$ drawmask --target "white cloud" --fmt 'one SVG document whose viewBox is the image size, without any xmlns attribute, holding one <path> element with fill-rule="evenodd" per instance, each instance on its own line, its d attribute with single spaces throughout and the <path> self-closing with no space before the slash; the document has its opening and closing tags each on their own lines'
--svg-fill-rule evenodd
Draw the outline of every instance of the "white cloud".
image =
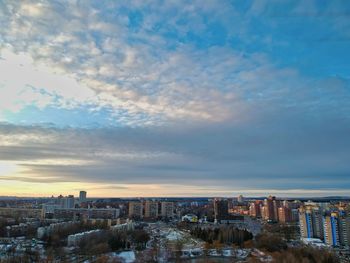
<svg viewBox="0 0 350 263">
<path fill-rule="evenodd" d="M 160 46 L 155 52 L 151 44 L 155 37 L 162 42 L 163 38 L 147 32 L 147 21 L 145 21 L 140 32 L 134 33 L 126 28 L 123 21 L 105 21 L 102 13 L 87 4 L 77 4 L 67 3 L 58 5 L 54 2 L 41 4 L 27 2 L 19 3 L 8 3 L 4 14 L 8 19 L 7 25 L 0 29 L 4 46 L 3 56 L 11 56 L 5 61 L 13 60 L 34 59 L 25 67 L 9 68 L 3 93 L 12 94 L 12 98 L 3 108 L 19 111 L 21 107 L 32 104 L 42 107 L 50 105 L 67 108 L 83 104 L 91 104 L 97 107 L 110 107 L 117 112 L 121 110 L 126 111 L 131 115 L 144 115 L 143 123 L 158 119 L 168 120 L 187 119 L 205 121 L 221 121 L 231 117 L 241 110 L 241 103 L 236 103 L 238 91 L 234 89 L 232 83 L 239 82 L 234 75 L 238 68 L 248 70 L 256 61 L 247 59 L 224 48 L 197 52 L 190 48 L 180 48 L 174 52 Z M 213 7 L 212 3 L 201 7 L 202 11 L 208 13 Z M 165 14 L 172 11 L 167 4 L 160 7 Z M 194 15 L 190 7 L 181 11 L 184 15 Z M 24 80 L 15 79 L 14 73 L 24 75 Z M 18 95 L 24 87 L 27 93 L 19 99 Z M 143 40 L 130 42 L 128 36 Z M 45 93 L 28 88 L 27 84 Z M 96 31 L 101 34 L 98 38 L 93 35 Z M 60 96 L 59 100 L 54 100 L 55 95 Z M 160 21 L 149 21 L 153 24 Z M 6 61 L 2 65 L 7 68 Z M 153 8 L 158 9 L 156 4 Z M 56 71 L 57 75 L 51 73 Z"/>
<path fill-rule="evenodd" d="M 116 122 L 132 125 L 160 124 L 179 120 L 217 122 L 245 119 L 252 117 L 247 113 L 263 108 L 302 105 L 305 113 L 314 111 L 317 105 L 332 104 L 317 96 L 317 90 L 308 87 L 314 83 L 299 74 L 295 69 L 277 69 L 266 55 L 259 53 L 245 54 L 226 46 L 199 49 L 189 44 L 175 42 L 176 48 L 167 49 L 167 38 L 161 35 L 170 28 L 180 35 L 188 32 L 205 31 L 207 26 L 202 17 L 207 16 L 214 21 L 220 21 L 229 30 L 228 14 L 237 15 L 237 11 L 229 3 L 224 7 L 211 0 L 204 5 L 200 1 L 184 5 L 176 2 L 158 3 L 151 3 L 149 14 L 144 14 L 139 28 L 135 31 L 128 27 L 130 22 L 125 14 L 111 18 L 103 7 L 93 6 L 87 2 L 78 2 L 58 3 L 54 1 L 39 4 L 35 2 L 14 2 L 10 1 L 5 3 L 1 11 L 5 25 L 0 28 L 2 55 L 5 59 L 0 62 L 1 70 L 5 73 L 0 76 L 1 93 L 7 98 L 0 106 L 0 112 L 5 110 L 18 111 L 29 104 L 42 108 L 49 106 L 68 108 L 88 106 L 97 109 L 108 108 Z M 109 3 L 105 8 L 113 10 L 118 9 L 123 3 Z M 261 6 L 252 5 L 250 9 L 268 10 L 268 4 L 264 2 Z M 147 4 L 136 1 L 128 4 L 138 9 Z M 331 97 L 338 102 L 346 100 L 346 96 Z M 161 23 L 166 24 L 157 32 L 151 31 Z M 124 116 L 120 116 L 119 112 L 125 112 Z"/>
<path fill-rule="evenodd" d="M 29 55 L 22 53 L 17 54 L 5 49 L 1 51 L 0 69 L 1 73 L 0 78 L 0 90 L 1 96 L 0 111 L 8 110 L 15 112 L 20 110 L 27 106 L 34 105 L 40 108 L 44 108 L 50 105 L 68 108 L 74 107 L 81 104 L 97 103 L 93 91 L 75 80 L 74 78 L 64 75 L 54 73 L 51 68 L 41 63 L 35 63 Z"/>
<path fill-rule="evenodd" d="M 20 8 L 19 13 L 22 15 L 26 15 L 34 17 L 38 17 L 38 16 L 42 15 L 44 10 L 43 9 L 42 4 L 39 3 L 35 4 L 23 3 Z"/>
</svg>

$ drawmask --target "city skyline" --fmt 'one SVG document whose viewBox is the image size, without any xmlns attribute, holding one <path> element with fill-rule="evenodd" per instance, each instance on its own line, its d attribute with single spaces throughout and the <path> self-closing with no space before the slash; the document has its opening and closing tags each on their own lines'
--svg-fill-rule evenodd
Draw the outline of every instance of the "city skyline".
<svg viewBox="0 0 350 263">
<path fill-rule="evenodd" d="M 348 46 L 350 41 L 350 4 L 347 0 L 327 1 L 209 1 L 120 1 L 116 2 L 84 1 L 71 2 L 1 1 L 0 6 L 0 95 L 0 196 L 46 196 L 75 193 L 84 189 L 93 197 L 121 197 L 238 196 L 266 196 L 270 194 L 282 197 L 350 196 L 350 79 Z"/>
</svg>

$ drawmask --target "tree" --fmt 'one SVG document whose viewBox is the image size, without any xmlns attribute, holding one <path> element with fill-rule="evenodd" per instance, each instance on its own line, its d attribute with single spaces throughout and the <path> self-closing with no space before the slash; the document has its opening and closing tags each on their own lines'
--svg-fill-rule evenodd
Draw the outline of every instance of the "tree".
<svg viewBox="0 0 350 263">
<path fill-rule="evenodd" d="M 127 236 L 125 232 L 117 232 L 113 234 L 112 234 L 111 238 L 108 241 L 108 243 L 112 251 L 116 251 L 117 250 L 126 248 L 127 238 Z"/>
<path fill-rule="evenodd" d="M 317 249 L 310 247 L 302 247 L 300 248 L 296 248 L 288 249 L 284 251 L 278 253 L 274 255 L 275 262 L 278 263 L 300 263 L 298 262 L 305 263 L 338 263 L 340 262 L 338 257 L 333 253 L 332 252 L 325 249 Z"/>
<path fill-rule="evenodd" d="M 287 245 L 285 241 L 280 237 L 274 234 L 261 234 L 256 237 L 256 247 L 258 248 L 265 249 L 270 252 L 280 251 L 286 249 L 287 247 Z"/>
<path fill-rule="evenodd" d="M 144 248 L 146 244 L 149 240 L 150 239 L 149 235 L 145 230 L 141 229 L 140 230 L 136 230 L 132 231 L 131 235 L 132 241 L 136 243 L 138 249 L 140 249 Z"/>
<path fill-rule="evenodd" d="M 218 228 L 218 227 L 213 229 L 197 227 L 191 230 L 191 234 L 196 237 L 201 239 L 211 244 L 214 242 L 219 241 L 219 243 L 224 244 L 236 244 L 242 246 L 244 242 L 245 241 L 253 239 L 253 235 L 249 232 L 248 231 L 235 228 L 233 226 L 227 225 L 229 226 L 225 226 Z"/>
<path fill-rule="evenodd" d="M 183 240 L 177 240 L 175 244 L 176 262 L 181 262 L 180 259 L 181 261 L 180 255 L 181 257 L 183 247 L 184 245 Z"/>
</svg>

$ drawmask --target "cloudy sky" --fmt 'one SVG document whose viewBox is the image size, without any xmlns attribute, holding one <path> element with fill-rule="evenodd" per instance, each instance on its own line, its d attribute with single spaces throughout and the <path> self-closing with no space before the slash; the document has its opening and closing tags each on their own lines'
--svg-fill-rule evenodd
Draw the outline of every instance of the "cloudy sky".
<svg viewBox="0 0 350 263">
<path fill-rule="evenodd" d="M 350 2 L 346 0 L 298 0 L 171 1 L 146 0 L 124 1 L 28 1 L 0 0 L 0 195 L 39 196 L 74 194 L 83 188 L 91 196 L 229 196 L 240 194 L 255 196 L 273 194 L 281 196 L 305 196 L 350 195 Z"/>
</svg>

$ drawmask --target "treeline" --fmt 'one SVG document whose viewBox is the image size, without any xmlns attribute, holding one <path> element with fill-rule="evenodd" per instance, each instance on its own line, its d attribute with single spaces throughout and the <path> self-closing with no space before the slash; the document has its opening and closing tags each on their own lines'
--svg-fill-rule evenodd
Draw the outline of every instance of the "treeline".
<svg viewBox="0 0 350 263">
<path fill-rule="evenodd" d="M 27 248 L 23 253 L 22 255 L 17 255 L 15 250 L 13 249 L 10 251 L 6 252 L 6 256 L 0 257 L 0 263 L 17 263 L 36 262 L 44 262 L 44 261 L 40 259 L 40 255 L 37 251 L 33 251 L 29 248 Z"/>
<path fill-rule="evenodd" d="M 6 237 L 7 232 L 6 229 L 7 226 L 18 225 L 20 223 L 25 223 L 25 221 L 20 219 L 19 217 L 13 217 L 14 221 L 10 222 L 8 222 L 6 218 L 4 218 L 0 217 L 0 237 Z"/>
<path fill-rule="evenodd" d="M 301 263 L 299 262 L 308 263 L 339 263 L 340 261 L 338 257 L 331 251 L 326 249 L 318 249 L 310 247 L 304 247 L 300 248 L 290 248 L 280 253 L 276 253 L 276 255 L 274 255 L 275 261 L 277 263 Z"/>
<path fill-rule="evenodd" d="M 331 251 L 327 249 L 318 249 L 307 246 L 300 247 L 294 248 L 290 248 L 287 246 L 286 239 L 282 238 L 274 233 L 264 233 L 257 236 L 253 246 L 261 250 L 269 252 L 273 257 L 277 263 L 297 263 L 301 262 L 306 263 L 340 263 L 339 258 Z"/>
<path fill-rule="evenodd" d="M 5 237 L 6 233 L 6 227 L 7 223 L 5 219 L 0 218 L 0 237 Z"/>
<path fill-rule="evenodd" d="M 213 228 L 209 228 L 195 227 L 195 228 L 191 230 L 191 235 L 202 240 L 211 244 L 215 242 L 218 242 L 222 244 L 233 244 L 241 246 L 245 241 L 253 239 L 253 235 L 249 232 L 245 230 L 239 229 L 232 226 L 222 226 L 220 227 Z"/>
<path fill-rule="evenodd" d="M 145 249 L 146 245 L 150 238 L 148 234 L 145 230 L 141 229 L 134 229 L 136 230 L 124 231 L 116 231 L 106 230 L 102 231 L 81 240 L 78 245 L 80 253 L 86 255 L 97 255 L 109 252 L 133 248 L 140 250 Z"/>
<path fill-rule="evenodd" d="M 280 224 L 269 224 L 265 225 L 265 231 L 269 233 L 272 233 L 281 237 L 282 239 L 286 239 L 288 241 L 294 240 L 298 238 L 300 232 L 299 228 L 297 224 L 292 225 Z"/>
</svg>

